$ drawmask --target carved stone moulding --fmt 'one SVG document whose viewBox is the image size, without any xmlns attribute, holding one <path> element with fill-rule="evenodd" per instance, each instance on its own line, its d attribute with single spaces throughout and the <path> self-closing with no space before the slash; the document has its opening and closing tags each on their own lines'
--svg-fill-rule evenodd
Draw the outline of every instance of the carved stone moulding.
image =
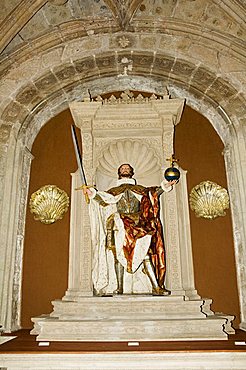
<svg viewBox="0 0 246 370">
<path fill-rule="evenodd" d="M 220 216 L 225 216 L 226 212 L 224 211 L 229 208 L 229 196 L 227 190 L 223 188 L 219 185 L 213 182 L 209 181 L 204 181 L 197 185 L 193 188 L 190 194 L 190 198 L 189 200 L 191 209 L 195 212 L 196 216 L 207 219 L 214 219 Z"/>
<path fill-rule="evenodd" d="M 102 102 L 102 104 L 123 104 L 136 103 L 134 104 L 142 103 L 146 102 L 146 103 L 150 102 L 154 100 L 160 100 L 168 98 L 169 99 L 170 98 L 169 93 L 167 87 L 165 87 L 163 93 L 159 96 L 155 94 L 151 94 L 148 98 L 146 95 L 145 97 L 146 93 L 141 94 L 140 92 L 137 96 L 134 96 L 134 93 L 129 90 L 126 90 L 122 92 L 118 98 L 113 94 L 107 99 L 108 98 L 102 98 L 102 96 L 97 96 L 95 100 L 98 101 Z"/>
<path fill-rule="evenodd" d="M 67 211 L 69 206 L 69 198 L 66 192 L 54 185 L 45 185 L 31 195 L 30 202 L 29 201 L 30 210 L 34 215 L 34 219 L 39 221 L 45 224 L 51 224 L 62 218 Z"/>
</svg>

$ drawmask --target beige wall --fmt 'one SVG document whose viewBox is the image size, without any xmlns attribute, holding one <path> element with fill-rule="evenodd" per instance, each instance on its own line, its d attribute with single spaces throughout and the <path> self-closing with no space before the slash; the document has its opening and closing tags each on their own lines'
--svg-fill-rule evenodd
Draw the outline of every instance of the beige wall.
<svg viewBox="0 0 246 370">
<path fill-rule="evenodd" d="M 51 312 L 52 308 L 50 301 L 62 297 L 67 287 L 69 223 L 69 212 L 63 219 L 52 225 L 44 225 L 34 220 L 28 209 L 27 213 L 24 255 L 22 312 L 22 327 L 27 328 L 31 327 L 30 317 Z M 216 311 L 221 311 L 239 316 L 239 309 L 231 226 L 230 211 L 227 216 L 213 221 L 198 219 L 191 212 L 191 223 L 196 286 L 200 295 L 204 297 L 211 297 L 214 301 L 212 308 Z M 176 129 L 175 139 L 176 155 L 180 160 L 180 164 L 183 168 L 188 170 L 188 192 L 201 181 L 210 180 L 226 187 L 225 169 L 222 153 L 223 145 L 218 136 L 208 121 L 198 113 L 190 108 L 186 107 L 180 123 Z M 32 164 L 30 187 L 28 197 L 41 186 L 48 184 L 55 184 L 70 194 L 70 173 L 76 171 L 76 163 L 70 133 L 71 116 L 69 112 L 65 111 L 48 122 L 40 132 L 34 143 L 32 152 L 35 157 Z"/>
</svg>

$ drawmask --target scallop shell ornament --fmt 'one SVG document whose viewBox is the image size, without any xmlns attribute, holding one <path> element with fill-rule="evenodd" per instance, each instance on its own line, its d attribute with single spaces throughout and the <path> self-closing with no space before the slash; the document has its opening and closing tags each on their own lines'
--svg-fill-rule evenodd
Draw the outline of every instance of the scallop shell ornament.
<svg viewBox="0 0 246 370">
<path fill-rule="evenodd" d="M 123 163 L 128 163 L 134 167 L 136 177 L 151 176 L 156 170 L 160 165 L 158 158 L 150 147 L 146 145 L 141 141 L 125 140 L 115 142 L 114 144 L 113 142 L 106 151 L 102 152 L 101 156 L 99 159 L 99 166 L 101 171 L 105 174 L 114 178 L 115 178 L 116 169 Z"/>
<path fill-rule="evenodd" d="M 204 181 L 198 185 L 193 188 L 190 194 L 190 198 L 189 200 L 191 209 L 195 212 L 196 216 L 208 219 L 214 219 L 220 216 L 225 216 L 226 212 L 224 211 L 229 208 L 229 196 L 227 190 L 223 188 L 219 185 L 213 182 L 209 181 Z"/>
<path fill-rule="evenodd" d="M 31 195 L 30 202 L 29 201 L 30 210 L 34 215 L 34 219 L 40 221 L 45 224 L 51 224 L 62 218 L 67 211 L 69 206 L 69 198 L 66 192 L 54 185 L 45 185 Z"/>
</svg>

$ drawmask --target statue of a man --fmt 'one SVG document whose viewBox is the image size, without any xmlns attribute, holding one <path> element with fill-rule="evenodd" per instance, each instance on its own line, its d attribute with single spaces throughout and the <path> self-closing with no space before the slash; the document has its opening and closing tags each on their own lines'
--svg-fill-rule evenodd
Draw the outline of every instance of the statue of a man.
<svg viewBox="0 0 246 370">
<path fill-rule="evenodd" d="M 118 177 L 117 186 L 105 192 L 98 191 L 91 187 L 84 190 L 88 195 L 90 199 L 90 216 L 92 236 L 93 257 L 92 278 L 96 295 L 102 295 L 108 283 L 108 265 L 107 252 L 112 251 L 114 258 L 114 267 L 117 280 L 117 289 L 113 292 L 116 294 L 123 294 L 124 290 L 123 284 L 124 274 L 124 269 L 129 273 L 133 274 L 142 266 L 144 272 L 148 277 L 151 283 L 153 295 L 166 295 L 171 293 L 165 289 L 164 282 L 165 272 L 166 268 L 165 263 L 165 254 L 162 227 L 159 215 L 159 197 L 163 192 L 167 192 L 171 190 L 176 181 L 167 182 L 163 181 L 159 187 L 146 187 L 136 184 L 136 180 L 133 178 L 134 172 L 133 168 L 128 164 L 122 164 L 118 170 Z"/>
</svg>

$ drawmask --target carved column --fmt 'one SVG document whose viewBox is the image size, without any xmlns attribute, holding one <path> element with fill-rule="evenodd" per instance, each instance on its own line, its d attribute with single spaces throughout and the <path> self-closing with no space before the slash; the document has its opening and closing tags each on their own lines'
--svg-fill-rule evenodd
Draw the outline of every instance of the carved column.
<svg viewBox="0 0 246 370">
<path fill-rule="evenodd" d="M 166 284 L 167 288 L 171 290 L 173 295 L 185 295 L 191 299 L 195 299 L 200 298 L 195 288 L 193 262 L 191 242 L 187 189 L 186 172 L 180 169 L 181 175 L 180 181 L 174 188 L 172 192 L 168 193 L 162 198 L 163 216 L 163 222 L 165 233 L 165 239 L 167 262 L 167 267 Z M 174 152 L 173 144 L 174 132 L 174 128 L 179 122 L 181 117 L 183 106 L 179 104 L 174 98 L 168 101 L 168 108 L 159 101 L 151 102 L 154 108 L 162 118 L 163 132 L 162 136 L 163 142 L 163 149 L 164 153 L 162 173 L 164 173 L 165 169 L 170 166 L 170 162 L 166 160 L 171 157 Z"/>
<path fill-rule="evenodd" d="M 85 255 L 83 244 L 83 236 L 84 231 L 82 227 L 83 210 L 87 206 L 84 201 L 82 191 L 76 191 L 75 189 L 81 186 L 81 179 L 78 171 L 71 174 L 72 178 L 71 188 L 71 201 L 70 224 L 70 229 L 69 256 L 69 268 L 68 285 L 68 289 L 63 300 L 70 300 L 81 295 L 92 295 L 91 290 L 92 292 L 90 281 L 88 274 L 84 274 L 81 268 L 81 260 L 85 265 L 85 272 L 88 265 L 90 257 L 89 253 L 90 251 L 90 246 L 87 246 L 89 252 Z"/>
<path fill-rule="evenodd" d="M 25 227 L 27 204 L 28 204 L 27 200 L 29 184 L 31 163 L 33 156 L 29 150 L 25 147 L 20 147 L 21 153 L 19 156 L 21 162 L 19 168 L 18 185 L 18 189 L 20 189 L 20 197 L 18 217 L 17 233 L 15 253 L 15 260 L 14 273 L 13 284 L 12 307 L 12 324 L 11 326 L 12 330 L 16 330 L 20 329 L 21 321 L 20 323 L 21 305 L 22 279 L 23 256 L 24 248 L 24 241 Z"/>
<path fill-rule="evenodd" d="M 82 191 L 76 191 L 75 189 L 81 186 L 81 179 L 78 171 L 72 175 L 71 207 L 70 230 L 69 268 L 68 290 L 62 300 L 67 300 L 76 299 L 81 296 L 93 296 L 93 288 L 91 278 L 91 266 L 92 262 L 91 247 L 90 224 L 89 219 L 88 206 L 85 201 Z M 82 142 L 83 160 L 84 169 L 87 177 L 88 184 L 92 184 L 93 173 L 92 172 L 93 165 L 92 161 L 93 157 L 92 136 L 92 122 L 96 111 L 102 103 L 97 103 L 93 104 L 84 102 L 83 107 L 82 115 L 81 117 L 77 110 L 77 103 L 71 103 L 70 106 L 76 125 L 81 129 Z"/>
<path fill-rule="evenodd" d="M 165 244 L 167 260 L 167 273 L 166 284 L 168 289 L 172 291 L 172 294 L 181 295 L 185 294 L 182 283 L 181 268 L 181 256 L 180 249 L 178 225 L 177 202 L 176 194 L 177 188 L 176 188 L 171 192 L 166 194 L 165 197 L 162 197 L 162 205 L 164 212 L 164 220 L 163 220 L 165 240 Z M 172 116 L 166 117 L 164 116 L 164 112 L 162 112 L 163 128 L 163 141 L 164 155 L 165 159 L 164 161 L 165 165 L 163 170 L 170 166 L 170 162 L 167 162 L 166 159 L 171 157 L 173 153 L 173 140 L 174 124 Z"/>
<path fill-rule="evenodd" d="M 238 285 L 241 319 L 240 328 L 246 330 L 246 267 L 246 214 L 245 210 L 246 198 L 246 190 L 245 192 L 246 184 L 245 172 L 246 160 L 246 139 L 244 130 L 238 127 L 238 131 L 230 137 L 230 142 L 226 146 L 224 152 L 228 185 L 230 196 L 230 201 L 233 225 L 233 230 L 237 276 L 237 281 Z"/>
<path fill-rule="evenodd" d="M 22 275 L 23 244 L 25 223 L 25 219 L 31 160 L 32 156 L 28 149 L 24 146 L 22 138 L 16 139 L 14 131 L 10 132 L 10 140 L 8 148 L 7 168 L 4 186 L 4 195 L 6 203 L 8 207 L 4 208 L 2 214 L 2 229 L 0 232 L 1 244 L 7 246 L 0 251 L 1 257 L 1 261 L 4 261 L 4 265 L 0 268 L 2 275 L 1 312 L 1 322 L 4 327 L 5 331 L 16 330 L 20 328 L 20 310 Z"/>
<path fill-rule="evenodd" d="M 177 216 L 178 220 L 178 242 L 180 254 L 181 266 L 182 264 L 181 272 L 182 286 L 185 292 L 185 296 L 191 299 L 198 299 L 201 297 L 197 294 L 197 290 L 195 288 L 194 274 L 193 259 L 191 237 L 190 222 L 189 209 L 187 187 L 187 181 L 186 177 L 187 171 L 183 170 L 180 167 L 181 177 L 179 183 L 177 186 L 176 191 Z"/>
</svg>

